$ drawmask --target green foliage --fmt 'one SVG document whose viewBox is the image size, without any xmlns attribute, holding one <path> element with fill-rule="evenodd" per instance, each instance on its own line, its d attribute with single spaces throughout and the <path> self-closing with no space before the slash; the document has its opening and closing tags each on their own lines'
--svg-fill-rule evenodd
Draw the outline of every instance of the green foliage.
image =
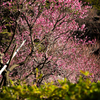
<svg viewBox="0 0 100 100">
<path fill-rule="evenodd" d="M 88 4 L 88 1 L 90 5 L 91 3 L 93 6 L 94 7 L 98 10 L 100 10 L 100 0 L 81 0 L 79 1 L 87 2 Z"/>
<path fill-rule="evenodd" d="M 46 0 L 46 3 L 45 8 L 49 9 L 51 4 L 49 1 L 50 0 Z"/>
<path fill-rule="evenodd" d="M 49 83 L 44 83 L 46 84 L 39 86 L 41 87 L 37 87 L 35 84 L 31 86 L 28 86 L 24 83 L 20 83 L 20 85 L 15 86 L 11 80 L 11 83 L 12 85 L 8 87 L 3 87 L 1 91 L 3 91 L 0 94 L 0 100 L 5 100 L 9 99 L 14 100 L 100 100 L 100 81 L 99 81 L 96 83 L 90 81 L 90 79 L 86 78 L 88 79 L 83 79 L 82 75 L 81 77 L 80 75 L 79 81 L 76 83 L 72 83 L 70 82 L 66 79 L 62 80 L 58 80 L 59 84 L 58 86 L 53 84 L 53 82 Z M 88 76 L 89 74 L 90 73 L 86 72 L 85 73 L 81 71 L 83 73 L 87 75 Z M 38 73 L 38 70 L 37 71 Z"/>
<path fill-rule="evenodd" d="M 38 39 L 35 39 L 34 41 L 36 50 L 39 52 L 44 52 L 46 49 L 45 45 Z"/>
<path fill-rule="evenodd" d="M 3 29 L 1 33 L 0 31 L 1 42 L 0 40 L 1 45 L 5 43 L 6 43 L 6 44 L 10 42 L 10 38 L 12 34 L 11 33 L 10 31 L 9 33 L 7 29 Z"/>
<path fill-rule="evenodd" d="M 80 70 L 81 73 L 86 76 L 92 75 L 92 73 L 90 73 L 87 71 L 83 72 L 85 71 Z"/>
</svg>

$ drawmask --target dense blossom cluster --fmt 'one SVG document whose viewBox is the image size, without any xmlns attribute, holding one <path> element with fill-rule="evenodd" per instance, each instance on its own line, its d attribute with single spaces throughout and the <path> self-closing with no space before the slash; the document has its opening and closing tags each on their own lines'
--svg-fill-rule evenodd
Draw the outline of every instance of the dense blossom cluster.
<svg viewBox="0 0 100 100">
<path fill-rule="evenodd" d="M 79 36 L 84 35 L 85 29 L 85 24 L 83 24 L 80 28 L 77 22 L 75 21 L 78 17 L 83 19 L 88 16 L 87 11 L 92 7 L 86 6 L 82 7 L 82 2 L 79 2 L 79 0 L 27 0 L 10 0 L 6 2 L 1 1 L 1 5 L 0 6 L 1 8 L 0 13 L 1 17 L 0 32 L 3 33 L 4 29 L 8 29 L 7 26 L 10 27 L 10 31 L 12 35 L 11 40 L 12 41 L 6 45 L 8 46 L 3 45 L 1 51 L 5 54 L 4 57 L 4 63 L 6 63 L 10 57 L 16 43 L 17 47 L 18 48 L 23 41 L 23 40 L 27 40 L 26 41 L 24 45 L 20 50 L 14 59 L 13 59 L 8 67 L 12 67 L 14 64 L 18 64 L 16 66 L 10 74 L 12 76 L 16 72 L 14 79 L 18 78 L 22 80 L 28 76 L 30 77 L 29 80 L 34 82 L 35 81 L 39 84 L 45 77 L 49 77 L 51 75 L 55 77 L 55 76 L 60 75 L 63 77 L 68 78 L 72 81 L 73 80 L 75 81 L 79 74 L 80 69 L 81 70 L 88 71 L 93 74 L 92 75 L 92 79 L 99 71 L 98 66 L 93 59 L 86 56 L 88 55 L 84 55 L 83 50 L 83 49 L 87 47 L 84 45 L 91 43 L 92 45 L 95 41 L 87 41 L 87 37 L 84 39 L 80 39 Z M 46 49 L 44 52 L 37 52 L 39 51 L 35 48 L 34 39 L 38 39 L 45 45 Z M 38 74 L 41 76 L 39 81 L 36 80 L 37 74 L 36 76 L 37 71 L 36 70 L 38 67 Z M 81 35 L 74 32 L 77 31 L 81 31 Z"/>
</svg>

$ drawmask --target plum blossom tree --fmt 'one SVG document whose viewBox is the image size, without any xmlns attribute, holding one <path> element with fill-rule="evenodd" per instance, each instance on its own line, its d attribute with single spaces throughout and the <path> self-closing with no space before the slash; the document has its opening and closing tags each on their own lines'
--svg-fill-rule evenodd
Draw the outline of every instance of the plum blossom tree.
<svg viewBox="0 0 100 100">
<path fill-rule="evenodd" d="M 87 37 L 81 40 L 81 36 L 83 36 L 85 31 L 85 27 L 84 23 L 80 28 L 77 22 L 75 21 L 78 17 L 83 19 L 89 15 L 87 13 L 90 8 L 89 6 L 82 6 L 82 2 L 79 2 L 79 0 L 13 0 L 15 1 L 11 0 L 5 2 L 2 0 L 0 3 L 1 10 L 0 11 L 1 18 L 0 25 L 0 34 L 7 33 L 12 35 L 10 38 L 10 42 L 6 43 L 5 43 L 0 47 L 1 51 L 1 53 L 4 53 L 3 62 L 1 65 L 4 65 L 10 59 L 14 52 L 20 45 L 24 40 L 26 40 L 25 44 L 7 66 L 6 70 L 2 73 L 3 79 L 2 77 L 1 86 L 10 84 L 9 83 L 9 78 L 13 80 L 15 84 L 16 83 L 17 83 L 20 78 L 20 81 L 24 81 L 24 80 L 35 83 L 39 85 L 46 79 L 50 77 L 56 79 L 55 75 L 56 76 L 60 75 L 65 78 L 70 78 L 68 79 L 76 80 L 76 78 L 79 74 L 79 70 L 87 71 L 85 70 L 87 70 L 94 74 L 90 77 L 94 77 L 98 72 L 98 65 L 95 65 L 96 63 L 82 53 L 82 50 L 86 47 L 84 46 L 90 42 L 87 41 Z M 42 44 L 45 48 L 46 49 L 44 51 L 40 51 L 36 48 L 43 48 L 38 44 Z M 35 40 L 39 40 L 39 42 L 36 47 L 34 40 L 35 41 L 37 41 Z M 95 43 L 92 39 L 91 44 Z M 80 31 L 80 33 L 79 34 L 76 32 Z"/>
</svg>

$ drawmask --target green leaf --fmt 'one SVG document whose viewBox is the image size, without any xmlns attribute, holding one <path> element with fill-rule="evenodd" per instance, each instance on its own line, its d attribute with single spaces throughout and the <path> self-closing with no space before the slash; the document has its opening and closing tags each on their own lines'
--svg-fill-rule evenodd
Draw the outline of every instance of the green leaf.
<svg viewBox="0 0 100 100">
<path fill-rule="evenodd" d="M 81 73 L 86 76 L 89 76 L 89 72 L 88 71 L 84 71 L 80 70 Z"/>
<path fill-rule="evenodd" d="M 10 79 L 10 82 L 12 86 L 14 86 L 14 82 Z"/>
<path fill-rule="evenodd" d="M 65 97 L 65 100 L 71 100 L 67 94 Z"/>
</svg>

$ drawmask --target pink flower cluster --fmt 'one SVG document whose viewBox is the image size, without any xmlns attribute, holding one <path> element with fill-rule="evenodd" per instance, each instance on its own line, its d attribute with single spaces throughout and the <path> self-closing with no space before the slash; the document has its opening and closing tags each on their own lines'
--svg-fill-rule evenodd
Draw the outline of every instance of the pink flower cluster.
<svg viewBox="0 0 100 100">
<path fill-rule="evenodd" d="M 15 34 L 13 39 L 14 40 L 11 44 L 9 49 L 6 53 L 4 58 L 5 62 L 8 60 L 13 50 L 15 44 L 19 45 L 16 47 L 19 47 L 22 42 L 22 41 L 26 39 L 26 43 L 25 44 L 21 49 L 16 56 L 12 61 L 10 65 L 10 67 L 14 64 L 18 64 L 22 62 L 28 57 L 29 57 L 28 61 L 23 65 L 15 69 L 19 72 L 18 73 L 17 78 L 21 79 L 26 76 L 32 71 L 34 72 L 36 68 L 41 69 L 38 71 L 44 75 L 47 74 L 51 74 L 48 72 L 55 73 L 60 74 L 65 78 L 69 78 L 68 75 L 70 75 L 73 81 L 77 75 L 79 75 L 80 70 L 88 71 L 92 73 L 93 73 L 93 78 L 99 72 L 98 66 L 93 58 L 88 58 L 87 55 L 86 55 L 82 53 L 84 48 L 85 48 L 86 44 L 86 39 L 84 40 L 77 38 L 73 37 L 73 33 L 78 30 L 81 31 L 85 32 L 85 24 L 83 24 L 80 28 L 77 22 L 75 20 L 78 18 L 83 18 L 83 19 L 88 16 L 87 12 L 90 7 L 88 6 L 82 7 L 82 3 L 77 0 L 58 0 L 58 2 L 55 0 L 49 0 L 50 6 L 46 4 L 47 0 L 37 0 L 33 2 L 31 1 L 33 0 L 29 0 L 29 2 L 21 0 L 19 4 L 16 0 L 13 2 L 14 1 L 9 2 L 10 9 L 14 9 L 13 8 L 16 4 L 19 8 L 15 10 L 16 14 L 20 10 L 20 14 L 16 20 L 15 16 L 13 19 L 18 24 L 13 23 L 13 26 L 16 27 L 15 33 L 12 30 L 12 34 Z M 38 51 L 33 48 L 35 48 L 34 41 L 37 37 L 40 41 L 46 41 L 47 43 L 45 52 L 38 52 Z M 88 40 L 87 44 L 88 43 L 92 44 L 93 42 Z M 70 74 L 74 72 L 75 76 Z M 20 4 L 24 5 L 22 6 L 24 7 L 20 7 Z M 0 30 L 2 30 L 2 26 L 0 26 Z M 2 6 L 3 6 L 7 3 L 3 3 Z M 35 81 L 35 74 L 33 76 Z M 31 53 L 33 49 L 34 53 Z M 58 70 L 60 71 L 57 73 L 57 69 Z M 12 14 L 13 10 L 11 10 Z M 61 72 L 66 71 L 63 73 Z M 46 55 L 47 59 L 45 57 Z M 67 71 L 70 70 L 69 72 Z"/>
</svg>

